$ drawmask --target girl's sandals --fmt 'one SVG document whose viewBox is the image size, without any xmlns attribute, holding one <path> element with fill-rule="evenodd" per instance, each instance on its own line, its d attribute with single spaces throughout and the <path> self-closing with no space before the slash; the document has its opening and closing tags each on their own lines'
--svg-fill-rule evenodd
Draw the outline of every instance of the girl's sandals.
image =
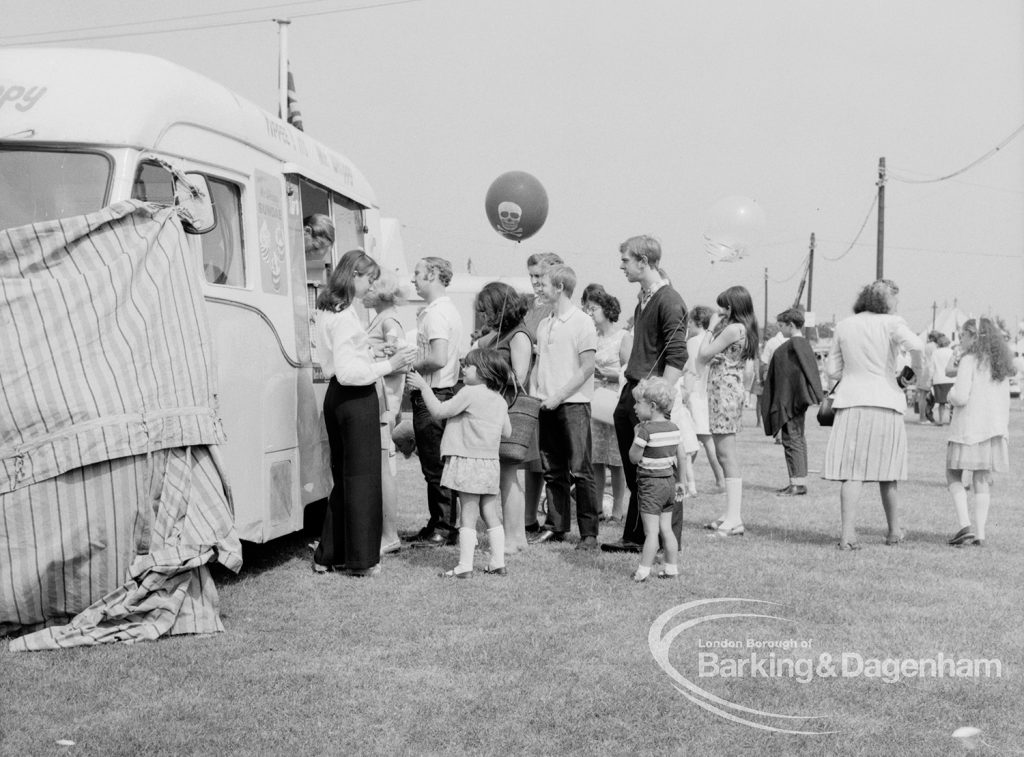
<svg viewBox="0 0 1024 757">
<path fill-rule="evenodd" d="M 473 577 L 473 570 L 457 572 L 454 568 L 450 570 L 440 573 L 439 577 L 445 578 L 468 579 Z"/>
<path fill-rule="evenodd" d="M 861 549 L 861 545 L 857 542 L 839 542 L 836 547 L 841 551 L 855 551 Z"/>
</svg>

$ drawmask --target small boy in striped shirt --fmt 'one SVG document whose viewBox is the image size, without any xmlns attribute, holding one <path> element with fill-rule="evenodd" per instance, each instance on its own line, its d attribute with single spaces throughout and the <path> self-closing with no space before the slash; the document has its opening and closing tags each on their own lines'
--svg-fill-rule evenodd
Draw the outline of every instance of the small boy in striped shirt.
<svg viewBox="0 0 1024 757">
<path fill-rule="evenodd" d="M 669 420 L 674 402 L 675 388 L 661 377 L 641 380 L 632 392 L 636 402 L 635 410 L 640 423 L 634 428 L 634 437 L 628 457 L 637 467 L 637 495 L 645 536 L 640 565 L 632 578 L 638 583 L 648 579 L 659 545 L 659 532 L 663 541 L 665 565 L 658 578 L 674 578 L 678 576 L 678 543 L 672 528 L 672 516 L 674 508 L 681 505 L 685 490 L 681 477 L 684 468 L 678 427 Z"/>
</svg>

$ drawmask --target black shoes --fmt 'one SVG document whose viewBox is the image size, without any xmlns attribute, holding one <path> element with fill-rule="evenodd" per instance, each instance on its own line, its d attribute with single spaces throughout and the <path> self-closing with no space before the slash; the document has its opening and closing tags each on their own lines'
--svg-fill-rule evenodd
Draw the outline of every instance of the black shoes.
<svg viewBox="0 0 1024 757">
<path fill-rule="evenodd" d="M 952 538 L 948 540 L 948 545 L 958 547 L 971 544 L 977 540 L 975 534 L 970 526 L 965 527 L 960 529 Z"/>
<path fill-rule="evenodd" d="M 642 550 L 642 545 L 638 543 L 621 540 L 620 541 L 602 544 L 600 546 L 601 550 L 605 552 L 618 553 L 640 553 Z"/>
<path fill-rule="evenodd" d="M 566 534 L 545 529 L 527 536 L 527 540 L 529 544 L 541 544 L 551 542 L 563 542 Z"/>
<path fill-rule="evenodd" d="M 599 547 L 596 537 L 592 536 L 587 536 L 582 538 L 577 545 L 575 550 L 588 551 L 597 551 Z"/>
<path fill-rule="evenodd" d="M 437 547 L 445 545 L 454 545 L 458 543 L 458 532 L 454 530 L 442 530 L 430 529 L 425 527 L 417 533 L 409 539 L 411 547 Z"/>
<path fill-rule="evenodd" d="M 794 485 L 792 484 L 781 489 L 776 492 L 776 496 L 783 497 L 807 495 L 807 487 L 804 485 Z"/>
</svg>

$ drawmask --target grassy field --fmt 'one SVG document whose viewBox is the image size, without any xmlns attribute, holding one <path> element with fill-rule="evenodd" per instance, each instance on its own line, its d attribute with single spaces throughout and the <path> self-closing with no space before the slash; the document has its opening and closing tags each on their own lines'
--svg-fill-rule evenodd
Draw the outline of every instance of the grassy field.
<svg viewBox="0 0 1024 757">
<path fill-rule="evenodd" d="M 307 538 L 300 535 L 248 550 L 241 576 L 217 573 L 226 633 L 211 638 L 179 637 L 148 644 L 14 655 L 0 644 L 0 755 L 352 754 L 789 755 L 954 755 L 965 749 L 950 733 L 959 726 L 980 727 L 993 753 L 1024 750 L 1021 568 L 1024 413 L 1018 400 L 1011 415 L 1012 472 L 996 477 L 986 548 L 950 549 L 945 540 L 958 529 L 943 477 L 945 429 L 908 424 L 912 478 L 899 487 L 910 537 L 898 548 L 883 545 L 885 527 L 876 487 L 866 486 L 861 501 L 860 552 L 838 552 L 838 486 L 812 475 L 810 496 L 777 500 L 772 491 L 786 483 L 782 451 L 758 429 L 746 428 L 739 438 L 745 473 L 745 538 L 711 539 L 699 526 L 719 514 L 724 495 L 703 495 L 687 502 L 680 580 L 631 583 L 637 556 L 575 553 L 572 543 L 536 546 L 510 559 L 508 579 L 479 574 L 469 581 L 444 581 L 436 573 L 455 564 L 455 548 L 408 550 L 387 558 L 379 579 L 313 575 Z M 945 658 L 999 660 L 1000 676 L 869 675 L 873 659 L 932 660 Z M 703 617 L 705 622 L 681 630 L 664 651 L 666 666 L 707 692 L 691 698 L 680 692 L 652 654 L 648 637 L 654 620 L 681 604 L 723 598 L 752 600 L 684 608 L 666 628 Z M 793 640 L 797 650 L 776 650 L 775 664 L 815 665 L 811 676 L 728 674 L 724 663 L 770 652 L 744 646 L 753 642 Z M 402 463 L 403 527 L 419 527 L 426 515 L 416 458 Z M 815 733 L 791 734 L 751 727 L 707 710 L 711 696 L 764 714 L 711 705 L 762 726 Z M 844 656 L 864 662 L 859 675 L 830 675 L 821 655 Z M 827 434 L 808 420 L 812 470 L 819 467 Z M 701 667 L 699 654 L 719 654 L 719 668 Z M 698 462 L 698 485 L 707 491 L 711 473 Z M 600 540 L 618 539 L 618 528 Z"/>
</svg>

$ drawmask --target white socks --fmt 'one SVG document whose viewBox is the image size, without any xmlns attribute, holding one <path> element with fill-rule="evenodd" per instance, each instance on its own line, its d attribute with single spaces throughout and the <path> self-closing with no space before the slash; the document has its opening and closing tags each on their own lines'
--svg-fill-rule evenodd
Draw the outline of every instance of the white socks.
<svg viewBox="0 0 1024 757">
<path fill-rule="evenodd" d="M 477 533 L 475 528 L 461 527 L 459 530 L 459 563 L 454 569 L 456 573 L 461 573 L 468 572 L 473 570 L 473 563 L 474 553 L 477 542 Z"/>
<path fill-rule="evenodd" d="M 721 528 L 731 528 L 742 524 L 741 510 L 742 498 L 742 478 L 730 478 L 728 477 L 724 479 L 725 485 L 727 504 L 726 514 Z"/>
<path fill-rule="evenodd" d="M 948 484 L 947 488 L 952 497 L 960 528 L 970 527 L 970 520 L 968 510 L 968 500 L 966 491 L 963 485 L 959 480 Z"/>
<path fill-rule="evenodd" d="M 500 568 L 505 566 L 505 534 L 503 525 L 499 525 L 487 530 L 490 548 L 490 562 L 489 567 L 492 569 Z"/>
<path fill-rule="evenodd" d="M 974 497 L 975 501 L 975 512 L 977 524 L 976 533 L 976 538 L 983 541 L 985 538 L 985 530 L 990 501 L 990 494 L 987 492 L 984 493 L 976 492 Z"/>
</svg>

